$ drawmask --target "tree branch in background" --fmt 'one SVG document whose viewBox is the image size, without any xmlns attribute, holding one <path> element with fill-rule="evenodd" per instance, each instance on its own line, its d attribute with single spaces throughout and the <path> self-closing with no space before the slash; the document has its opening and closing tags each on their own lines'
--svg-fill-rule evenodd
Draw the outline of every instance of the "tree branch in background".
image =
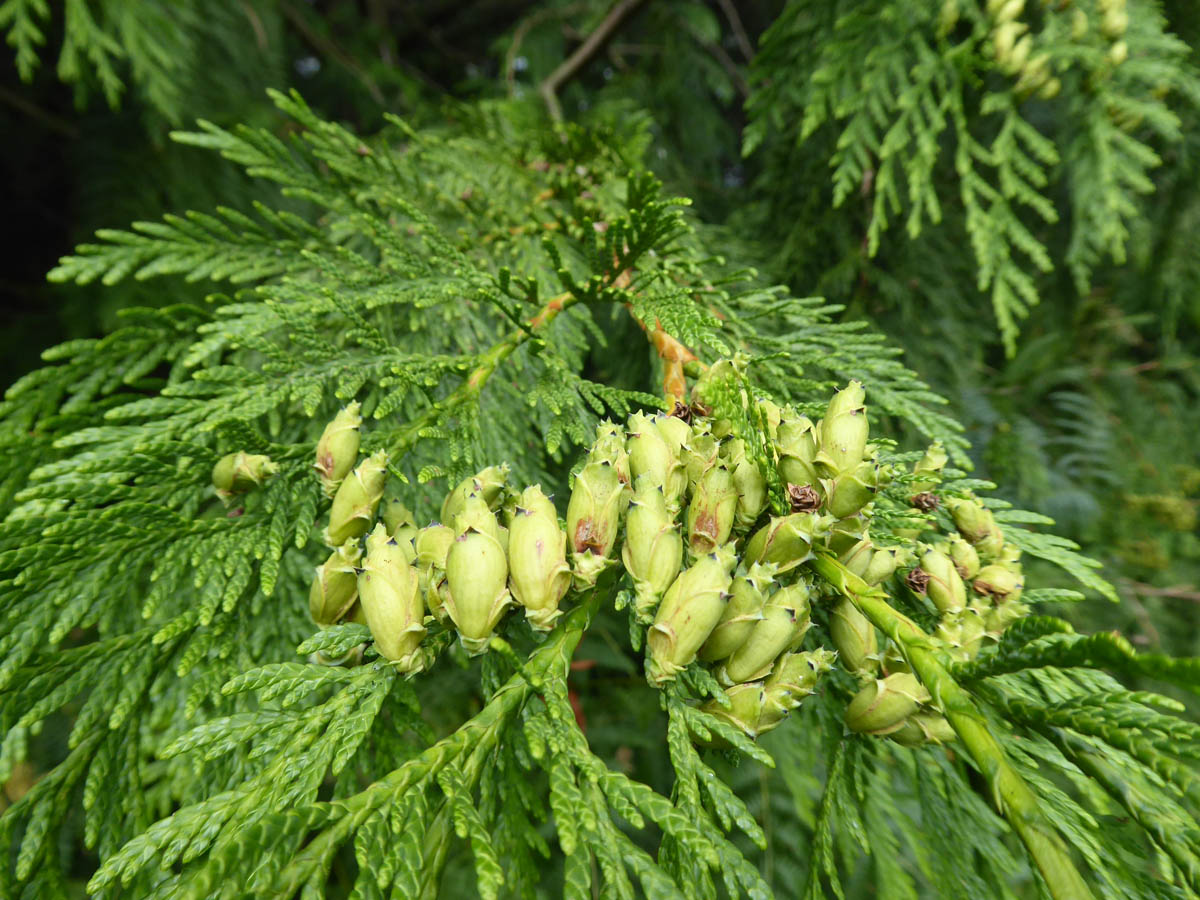
<svg viewBox="0 0 1200 900">
<path fill-rule="evenodd" d="M 751 61 L 754 56 L 754 47 L 749 38 L 736 7 L 731 0 L 718 0 L 718 3 L 729 22 L 740 50 L 747 62 Z"/>
<path fill-rule="evenodd" d="M 558 90 L 577 73 L 580 68 L 590 60 L 626 17 L 640 5 L 644 0 L 619 0 L 601 22 L 587 37 L 580 46 L 541 83 L 538 89 L 554 122 L 562 121 L 562 111 L 557 95 Z"/>
</svg>

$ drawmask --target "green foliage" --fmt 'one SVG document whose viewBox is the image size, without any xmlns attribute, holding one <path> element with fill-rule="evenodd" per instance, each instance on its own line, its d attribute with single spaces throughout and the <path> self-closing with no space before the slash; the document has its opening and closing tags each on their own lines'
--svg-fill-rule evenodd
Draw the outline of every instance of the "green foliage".
<svg viewBox="0 0 1200 900">
<path fill-rule="evenodd" d="M 1070 8 L 1029 6 L 1038 49 L 1050 53 L 1062 93 L 1046 107 L 993 69 L 987 14 L 964 3 L 949 28 L 920 3 L 790 5 L 764 41 L 753 115 L 789 230 L 771 246 L 844 305 L 796 296 L 745 267 L 754 255 L 697 216 L 646 170 L 656 148 L 716 135 L 703 166 L 716 171 L 733 128 L 716 114 L 680 131 L 666 108 L 694 97 L 694 83 L 656 83 L 654 68 L 632 67 L 596 96 L 578 122 L 551 129 L 530 101 L 453 103 L 433 126 L 396 117 L 365 138 L 289 94 L 273 94 L 287 128 L 205 121 L 176 140 L 220 155 L 261 183 L 242 203 L 101 232 L 52 271 L 58 283 L 151 283 L 169 302 L 126 310 L 110 335 L 57 346 L 0 404 L 0 777 L 36 760 L 41 780 L 0 816 L 0 896 L 60 897 L 87 889 L 98 897 L 342 896 L 635 897 L 1069 896 L 1066 875 L 1037 868 L 1046 853 L 1080 869 L 1095 897 L 1200 896 L 1198 728 L 1182 703 L 1138 688 L 1149 680 L 1196 692 L 1198 661 L 1139 651 L 1115 634 L 1081 634 L 1061 618 L 1029 616 L 972 662 L 952 662 L 918 629 L 937 620 L 900 577 L 871 593 L 843 575 L 827 579 L 812 614 L 822 632 L 837 592 L 857 601 L 938 696 L 961 740 L 913 749 L 844 729 L 843 711 L 860 684 L 838 668 L 781 728 L 757 742 L 699 704 L 725 694 L 700 667 L 664 693 L 648 688 L 637 669 L 642 636 L 626 604 L 629 584 L 602 579 L 546 636 L 516 626 L 474 662 L 450 646 L 452 631 L 431 629 L 436 667 L 408 680 L 363 647 L 370 631 L 353 623 L 315 632 L 304 608 L 325 502 L 311 468 L 314 443 L 335 408 L 362 401 L 364 452 L 387 449 L 396 492 L 424 523 L 438 514 L 443 487 L 489 463 L 509 462 L 516 480 L 566 495 L 570 472 L 601 419 L 661 405 L 665 364 L 646 336 L 670 334 L 705 362 L 738 353 L 754 390 L 818 416 L 832 389 L 855 377 L 868 385 L 873 421 L 944 443 L 952 456 L 941 498 L 992 488 L 967 474 L 970 445 L 944 402 L 857 313 L 930 319 L 906 281 L 939 253 L 947 271 L 920 272 L 960 328 L 945 341 L 905 332 L 911 363 L 948 388 L 985 450 L 978 461 L 1019 502 L 1087 520 L 1105 491 L 1123 497 L 1100 524 L 1071 533 L 1110 560 L 1109 534 L 1146 541 L 1141 520 L 1170 521 L 1167 551 L 1186 558 L 1196 484 L 1161 485 L 1180 453 L 1160 410 L 1192 395 L 1168 381 L 1148 386 L 1115 354 L 1098 380 L 1082 365 L 1055 371 L 1073 339 L 1043 303 L 1019 347 L 1014 324 L 1050 284 L 1038 270 L 1065 266 L 1079 291 L 1123 251 L 1161 273 L 1146 307 L 1187 316 L 1187 247 L 1161 241 L 1141 199 L 1157 140 L 1185 142 L 1190 123 L 1149 92 L 1160 84 L 1194 92 L 1178 43 L 1147 4 L 1130 5 L 1129 60 L 1112 67 L 1096 32 L 1070 37 Z M 1044 530 L 1052 520 L 989 498 L 1008 540 L 1046 565 L 1027 601 L 1054 605 L 1117 594 L 1075 542 Z M 708 89 L 728 93 L 718 15 L 700 4 L 654 4 L 633 29 L 670 27 L 669 52 L 703 59 Z M 236 450 L 270 455 L 280 471 L 227 509 L 211 493 L 213 463 Z M 983 390 L 978 369 L 990 332 L 963 301 L 962 284 L 986 288 L 1014 356 Z M 874 539 L 905 541 L 912 476 L 902 474 L 877 500 Z M 732 389 L 720 402 L 761 462 L 770 454 L 762 411 Z M 523 38 L 552 69 L 565 10 L 546 6 Z M 9 0 L 2 13 L 28 66 L 44 11 Z M 651 115 L 629 112 L 629 83 L 655 87 Z M 882 440 L 883 461 L 905 473 L 919 455 Z M 1182 194 L 1163 220 L 1186 223 L 1195 194 Z M 837 218 L 823 204 L 849 211 L 866 183 L 867 211 Z M 1111 421 L 1116 404 L 1144 407 L 1127 426 Z M 1081 340 L 1111 351 L 1113 338 L 1099 326 Z M 1118 436 L 1141 426 L 1149 437 L 1130 451 Z M 1156 137 L 1116 124 L 1140 114 Z M 672 153 L 664 174 L 681 181 L 686 170 Z M 911 246 L 886 227 L 904 215 Z M 1062 234 L 1043 226 L 1071 205 Z M 1006 790 L 1028 784 L 1039 809 Z M 149 96 L 154 72 L 133 67 Z M 948 529 L 944 509 L 920 518 Z M 967 234 L 975 258 L 952 249 Z"/>
</svg>

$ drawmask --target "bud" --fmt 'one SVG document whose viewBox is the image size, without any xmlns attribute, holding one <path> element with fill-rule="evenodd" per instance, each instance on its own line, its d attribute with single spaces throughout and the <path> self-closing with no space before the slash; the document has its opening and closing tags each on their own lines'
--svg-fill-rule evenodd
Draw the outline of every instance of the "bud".
<svg viewBox="0 0 1200 900">
<path fill-rule="evenodd" d="M 851 673 L 864 674 L 875 671 L 878 666 L 878 646 L 875 628 L 849 599 L 843 599 L 830 611 L 829 624 L 830 636 L 845 668 Z"/>
<path fill-rule="evenodd" d="M 975 591 L 990 596 L 994 603 L 998 606 L 1005 603 L 1018 601 L 1023 590 L 1023 576 L 999 565 L 989 565 L 981 569 L 975 578 L 973 584 Z"/>
<path fill-rule="evenodd" d="M 651 420 L 654 426 L 677 458 L 681 456 L 685 445 L 692 439 L 693 431 L 686 421 L 680 418 L 659 413 L 655 415 Z"/>
<path fill-rule="evenodd" d="M 763 683 L 755 682 L 746 684 L 738 684 L 726 689 L 726 695 L 730 702 L 729 708 L 722 706 L 715 700 L 711 700 L 704 704 L 702 709 L 740 729 L 752 739 L 760 735 L 760 721 L 763 717 L 766 699 L 766 694 Z"/>
<path fill-rule="evenodd" d="M 948 457 L 941 442 L 936 440 L 927 450 L 922 458 L 913 466 L 913 474 L 923 476 L 919 479 L 912 482 L 910 488 L 913 494 L 920 494 L 932 491 L 942 482 L 941 474 L 948 461 Z"/>
<path fill-rule="evenodd" d="M 357 598 L 357 582 L 355 571 L 361 557 L 361 552 L 356 542 L 350 542 L 335 549 L 323 564 L 316 569 L 310 592 L 310 614 L 314 622 L 323 627 L 333 625 L 347 615 Z"/>
<path fill-rule="evenodd" d="M 916 712 L 921 704 L 930 700 L 930 694 L 912 673 L 899 672 L 873 681 L 861 689 L 851 701 L 846 710 L 845 724 L 854 732 L 883 735 L 899 730 L 908 716 Z"/>
<path fill-rule="evenodd" d="M 502 536 L 505 529 L 500 525 L 496 515 L 489 506 L 481 492 L 471 492 L 462 501 L 452 523 L 456 538 L 471 529 L 487 534 L 495 539 L 504 547 L 506 538 Z"/>
<path fill-rule="evenodd" d="M 426 632 L 423 624 L 424 606 L 419 589 L 418 571 L 407 563 L 397 541 L 389 536 L 385 525 L 380 522 L 366 540 L 367 554 L 357 578 L 361 605 L 377 649 L 382 657 L 397 663 L 401 672 L 415 672 L 424 665 L 418 647 Z"/>
<path fill-rule="evenodd" d="M 734 486 L 738 494 L 735 524 L 740 529 L 746 529 L 752 526 L 766 507 L 768 498 L 767 483 L 761 471 L 746 455 L 744 441 L 740 439 L 733 439 L 722 444 L 722 454 L 733 473 Z"/>
<path fill-rule="evenodd" d="M 965 579 L 972 579 L 981 567 L 979 557 L 974 547 L 960 536 L 955 536 L 950 540 L 949 549 L 950 556 L 960 576 Z"/>
<path fill-rule="evenodd" d="M 695 491 L 687 511 L 688 549 L 695 556 L 703 555 L 728 542 L 735 521 L 738 499 L 737 491 L 730 471 L 722 465 L 714 464 L 705 471 L 695 486 Z"/>
<path fill-rule="evenodd" d="M 863 462 L 869 429 L 867 414 L 864 404 L 865 393 L 860 382 L 851 381 L 846 388 L 840 391 L 832 398 L 819 428 L 819 439 L 820 449 L 815 460 L 816 465 L 831 477 L 840 473 L 853 471 Z"/>
<path fill-rule="evenodd" d="M 855 515 L 874 499 L 878 484 L 875 462 L 868 460 L 863 462 L 852 472 L 843 472 L 835 478 L 822 482 L 826 495 L 826 510 L 835 517 L 841 519 Z"/>
<path fill-rule="evenodd" d="M 1020 563 L 1022 553 L 1020 549 L 1013 544 L 1005 542 L 998 556 L 997 564 L 1017 574 L 1022 574 L 1022 567 Z"/>
<path fill-rule="evenodd" d="M 571 573 L 565 555 L 566 534 L 560 527 L 555 508 L 538 486 L 532 486 L 522 493 L 509 533 L 508 553 L 511 590 L 516 601 L 526 609 L 526 618 L 535 630 L 548 632 L 561 613 L 557 607 L 570 585 Z"/>
<path fill-rule="evenodd" d="M 708 425 L 698 424 L 680 452 L 680 460 L 686 471 L 689 490 L 693 492 L 708 470 L 718 464 L 721 446 L 719 441 L 707 430 Z"/>
<path fill-rule="evenodd" d="M 632 487 L 632 479 L 629 460 L 626 450 L 625 432 L 621 427 L 605 419 L 597 425 L 595 442 L 589 452 L 588 462 L 608 462 L 615 470 L 622 485 Z"/>
<path fill-rule="evenodd" d="M 441 521 L 446 524 L 453 525 L 456 516 L 460 514 L 468 496 L 473 493 L 479 494 L 491 510 L 495 510 L 501 502 L 503 490 L 507 482 L 510 467 L 506 464 L 498 466 L 490 466 L 460 482 L 446 497 L 441 508 Z"/>
<path fill-rule="evenodd" d="M 1019 601 L 1010 600 L 987 611 L 984 619 L 988 637 L 999 637 L 1011 624 L 1028 615 L 1029 611 L 1028 605 Z"/>
<path fill-rule="evenodd" d="M 788 484 L 817 486 L 818 477 L 814 464 L 818 449 L 817 442 L 817 431 L 811 420 L 804 416 L 793 417 L 789 412 L 781 421 L 776 432 L 775 447 L 779 457 L 778 470 L 781 479 Z"/>
<path fill-rule="evenodd" d="M 333 420 L 327 424 L 317 444 L 314 468 L 319 476 L 326 494 L 332 496 L 357 461 L 360 445 L 360 429 L 362 422 L 358 401 L 349 404 L 337 413 Z"/>
<path fill-rule="evenodd" d="M 222 457 L 213 467 L 211 478 L 218 497 L 227 502 L 234 494 L 244 493 L 261 484 L 269 477 L 278 472 L 278 466 L 265 455 L 249 454 L 239 451 Z"/>
<path fill-rule="evenodd" d="M 641 413 L 636 413 L 629 419 L 629 436 L 627 444 L 631 475 L 635 482 L 644 475 L 654 484 L 662 487 L 668 508 L 676 508 L 686 486 L 687 478 L 686 471 L 678 457 L 678 453 L 666 439 L 650 418 Z M 678 419 L 673 419 L 686 429 L 687 425 Z"/>
<path fill-rule="evenodd" d="M 926 594 L 941 613 L 959 612 L 965 607 L 967 599 L 965 586 L 951 558 L 937 549 L 930 548 L 923 553 L 920 560 L 920 567 L 930 576 L 926 586 Z"/>
<path fill-rule="evenodd" d="M 777 726 L 789 712 L 799 706 L 804 698 L 812 694 L 820 677 L 832 667 L 837 654 L 821 648 L 813 651 L 785 654 L 776 664 L 772 673 L 764 683 L 765 695 L 762 712 L 758 722 L 758 734 L 764 733 Z"/>
<path fill-rule="evenodd" d="M 419 530 L 414 540 L 414 546 L 417 565 L 422 568 L 434 567 L 445 570 L 447 556 L 454 541 L 455 535 L 453 529 L 448 526 L 439 524 L 433 524 Z"/>
<path fill-rule="evenodd" d="M 953 741 L 957 736 L 947 720 L 939 714 L 926 712 L 917 712 L 907 718 L 901 728 L 888 735 L 890 739 L 906 747 L 916 747 L 931 743 L 941 744 Z"/>
<path fill-rule="evenodd" d="M 755 624 L 747 640 L 732 653 L 717 675 L 724 685 L 753 681 L 767 677 L 776 659 L 786 650 L 795 648 L 809 627 L 809 587 L 802 582 L 784 588 L 772 595 L 764 605 L 761 620 Z"/>
<path fill-rule="evenodd" d="M 648 614 L 656 607 L 660 598 L 679 574 L 683 556 L 683 540 L 664 500 L 662 489 L 647 478 L 638 480 L 637 488 L 627 514 L 625 540 L 622 550 L 622 562 L 634 581 L 637 594 L 636 606 L 639 613 Z"/>
<path fill-rule="evenodd" d="M 701 558 L 679 575 L 665 594 L 647 638 L 649 663 L 648 676 L 653 684 L 660 685 L 675 678 L 678 672 L 690 664 L 721 618 L 727 604 L 732 579 L 731 572 L 737 561 L 732 545 L 727 545 Z"/>
<path fill-rule="evenodd" d="M 814 540 L 828 532 L 829 520 L 813 513 L 795 513 L 784 517 L 774 517 L 754 534 L 746 546 L 745 557 L 746 562 L 775 563 L 780 573 L 793 569 L 811 557 L 811 546 Z"/>
<path fill-rule="evenodd" d="M 416 534 L 415 520 L 412 513 L 399 498 L 393 497 L 387 499 L 382 505 L 382 513 L 381 517 L 389 535 L 395 537 L 399 529 L 409 527 L 413 528 L 411 537 Z"/>
<path fill-rule="evenodd" d="M 334 497 L 330 514 L 330 522 L 324 534 L 325 542 L 332 546 L 339 546 L 347 541 L 365 534 L 370 528 L 381 500 L 388 473 L 387 467 L 388 459 L 387 452 L 381 450 L 364 460 L 342 483 Z"/>
<path fill-rule="evenodd" d="M 731 588 L 731 595 L 720 620 L 698 654 L 701 660 L 711 662 L 723 659 L 743 644 L 754 628 L 756 623 L 762 620 L 766 593 L 774 582 L 774 566 L 754 563 L 746 575 L 734 578 Z"/>
<path fill-rule="evenodd" d="M 491 535 L 472 528 L 456 538 L 447 556 L 446 577 L 447 593 L 444 599 L 446 612 L 459 631 L 462 646 L 471 656 L 485 652 L 495 627 L 512 601 L 507 586 L 508 568 L 505 553 L 498 540 Z"/>
<path fill-rule="evenodd" d="M 966 499 L 952 498 L 945 503 L 960 534 L 973 545 L 981 557 L 994 558 L 1001 553 L 1004 543 L 1003 534 L 996 524 L 991 511 L 986 509 L 975 497 Z"/>
<path fill-rule="evenodd" d="M 620 523 L 620 509 L 626 490 L 613 466 L 606 463 L 587 463 L 576 477 L 567 511 L 568 540 L 572 556 L 577 584 L 582 587 L 593 586 L 600 573 L 608 564 L 608 559 L 614 547 Z"/>
</svg>

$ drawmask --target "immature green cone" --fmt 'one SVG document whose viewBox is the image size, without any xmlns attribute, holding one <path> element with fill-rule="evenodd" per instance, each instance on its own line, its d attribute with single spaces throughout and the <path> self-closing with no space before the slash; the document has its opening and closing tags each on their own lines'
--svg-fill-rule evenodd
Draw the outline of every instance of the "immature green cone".
<svg viewBox="0 0 1200 900">
<path fill-rule="evenodd" d="M 974 547 L 960 536 L 955 536 L 950 540 L 949 549 L 950 555 L 960 576 L 965 579 L 972 579 L 978 572 L 981 566 L 978 554 Z"/>
<path fill-rule="evenodd" d="M 334 497 L 330 514 L 330 522 L 324 533 L 325 542 L 332 546 L 339 546 L 347 541 L 365 534 L 370 529 L 383 495 L 388 473 L 387 467 L 388 457 L 387 452 L 381 450 L 364 460 L 342 483 Z"/>
<path fill-rule="evenodd" d="M 726 685 L 758 680 L 769 675 L 776 660 L 785 650 L 794 649 L 809 627 L 809 588 L 803 582 L 782 589 L 767 599 L 763 607 L 761 620 L 755 623 L 746 641 L 732 653 L 718 672 L 718 679 Z"/>
<path fill-rule="evenodd" d="M 830 635 L 843 666 L 851 673 L 863 675 L 878 671 L 878 643 L 875 628 L 849 599 L 843 599 L 830 611 L 829 624 Z"/>
<path fill-rule="evenodd" d="M 680 461 L 677 450 L 667 440 L 651 418 L 641 413 L 636 413 L 629 419 L 629 434 L 627 444 L 631 475 L 635 484 L 640 477 L 645 476 L 653 483 L 662 487 L 668 508 L 676 510 L 687 484 L 686 470 Z M 686 429 L 687 425 L 678 419 L 674 419 L 680 423 Z"/>
<path fill-rule="evenodd" d="M 625 540 L 622 549 L 622 563 L 633 579 L 636 591 L 636 608 L 640 614 L 647 615 L 655 608 L 664 592 L 668 589 L 679 573 L 683 557 L 683 539 L 665 502 L 662 489 L 644 477 L 639 481 L 626 518 Z"/>
<path fill-rule="evenodd" d="M 912 673 L 900 672 L 871 682 L 862 688 L 849 703 L 845 716 L 845 723 L 851 730 L 860 733 L 883 735 L 899 730 L 908 716 L 916 712 L 921 705 L 930 699 L 929 693 Z"/>
<path fill-rule="evenodd" d="M 762 620 L 766 594 L 774 583 L 775 566 L 754 563 L 747 574 L 734 578 L 731 588 L 731 596 L 719 622 L 698 653 L 701 661 L 712 662 L 726 658 L 744 643 L 758 622 Z"/>
<path fill-rule="evenodd" d="M 828 532 L 829 519 L 812 513 L 796 513 L 782 517 L 774 517 L 751 537 L 745 549 L 745 562 L 774 563 L 780 573 L 789 571 L 811 558 L 811 546 L 814 541 Z"/>
<path fill-rule="evenodd" d="M 447 556 L 446 573 L 447 594 L 444 599 L 446 613 L 459 631 L 462 646 L 472 656 L 485 652 L 497 624 L 512 601 L 507 585 L 508 567 L 505 553 L 499 541 L 490 534 L 471 528 L 456 538 Z"/>
<path fill-rule="evenodd" d="M 1011 601 L 998 605 L 992 609 L 987 611 L 984 617 L 987 635 L 994 639 L 998 638 L 1010 625 L 1029 614 L 1029 608 L 1027 604 L 1017 601 Z"/>
<path fill-rule="evenodd" d="M 508 554 L 511 591 L 517 603 L 525 608 L 527 619 L 534 630 L 549 631 L 561 614 L 558 605 L 571 583 L 571 571 L 566 561 L 566 535 L 559 525 L 556 510 L 539 486 L 531 486 L 521 494 L 516 514 L 509 530 Z"/>
<path fill-rule="evenodd" d="M 223 456 L 214 466 L 211 478 L 217 494 L 222 500 L 227 501 L 235 495 L 247 492 L 278 472 L 278 466 L 265 455 L 249 454 L 240 451 Z"/>
<path fill-rule="evenodd" d="M 735 522 L 738 502 L 738 496 L 732 473 L 725 466 L 713 464 L 705 471 L 696 484 L 694 494 L 688 508 L 687 516 L 688 550 L 694 557 L 707 554 L 728 541 Z"/>
<path fill-rule="evenodd" d="M 968 499 L 952 498 L 946 501 L 946 506 L 954 520 L 957 529 L 962 536 L 973 545 L 981 558 L 993 559 L 999 556 L 1003 549 L 1004 543 L 1003 533 L 995 522 L 993 514 L 974 497 Z"/>
<path fill-rule="evenodd" d="M 947 720 L 942 716 L 935 713 L 917 712 L 907 718 L 901 728 L 889 734 L 888 738 L 906 747 L 916 747 L 932 743 L 937 744 L 948 743 L 955 740 L 957 736 Z"/>
<path fill-rule="evenodd" d="M 820 448 L 815 461 L 819 470 L 823 469 L 831 477 L 841 473 L 854 471 L 862 462 L 865 454 L 869 428 L 866 410 L 864 405 L 865 393 L 860 382 L 852 381 L 832 398 L 819 428 L 819 438 Z"/>
<path fill-rule="evenodd" d="M 389 536 L 385 525 L 380 522 L 366 539 L 366 556 L 358 575 L 358 587 L 360 602 L 377 649 L 381 656 L 397 664 L 397 668 L 403 672 L 416 672 L 425 661 L 417 649 L 427 630 L 423 627 L 424 606 L 419 588 L 419 574 L 406 560 L 397 540 Z"/>
<path fill-rule="evenodd" d="M 689 494 L 694 492 L 699 482 L 710 469 L 718 464 L 721 454 L 721 444 L 708 430 L 708 425 L 698 424 L 693 429 L 691 436 L 680 452 L 680 459 L 687 473 L 688 487 Z"/>
<path fill-rule="evenodd" d="M 383 502 L 381 517 L 389 535 L 395 537 L 402 528 L 412 528 L 411 533 L 405 532 L 410 541 L 415 535 L 417 530 L 415 520 L 412 513 L 404 503 L 398 498 L 392 497 Z"/>
<path fill-rule="evenodd" d="M 873 460 L 862 461 L 855 470 L 841 473 L 835 478 L 825 480 L 821 483 L 826 496 L 825 507 L 826 511 L 835 517 L 841 519 L 856 515 L 873 500 L 878 489 L 877 468 Z"/>
<path fill-rule="evenodd" d="M 627 491 L 611 463 L 593 463 L 586 464 L 576 477 L 567 511 L 567 533 L 577 585 L 582 588 L 594 585 L 598 576 L 608 565 L 619 530 L 621 505 Z"/>
<path fill-rule="evenodd" d="M 326 495 L 333 496 L 342 480 L 349 474 L 357 461 L 360 445 L 360 429 L 362 422 L 359 403 L 355 401 L 343 408 L 326 426 L 317 444 L 314 468 L 319 476 Z"/>
<path fill-rule="evenodd" d="M 746 456 L 744 440 L 732 439 L 722 444 L 722 454 L 733 473 L 734 486 L 738 494 L 735 522 L 735 527 L 739 529 L 748 529 L 755 523 L 767 505 L 768 497 L 767 482 L 759 468 Z"/>
<path fill-rule="evenodd" d="M 456 517 L 461 513 L 467 497 L 472 494 L 479 494 L 491 510 L 495 510 L 500 504 L 509 473 L 509 465 L 503 464 L 499 466 L 490 466 L 460 482 L 445 498 L 440 513 L 442 523 L 452 525 Z"/>
<path fill-rule="evenodd" d="M 335 549 L 321 566 L 317 567 L 310 591 L 310 614 L 314 622 L 323 627 L 334 625 L 347 615 L 356 601 L 358 591 L 355 571 L 361 557 L 361 551 L 356 542 L 350 542 Z"/>
<path fill-rule="evenodd" d="M 459 536 L 472 529 L 485 533 L 497 540 L 504 546 L 506 540 L 502 535 L 503 529 L 499 522 L 496 513 L 492 511 L 481 492 L 472 492 L 467 495 L 459 506 L 459 511 L 455 516 L 452 524 L 455 535 Z"/>
<path fill-rule="evenodd" d="M 786 654 L 779 659 L 770 675 L 764 683 L 765 694 L 762 714 L 759 719 L 758 730 L 760 734 L 778 725 L 788 713 L 798 707 L 804 698 L 812 694 L 820 678 L 832 668 L 836 654 L 823 648 L 811 651 Z"/>
<path fill-rule="evenodd" d="M 762 682 L 733 685 L 725 691 L 730 703 L 730 707 L 724 707 L 715 700 L 710 700 L 702 706 L 703 710 L 739 728 L 751 738 L 755 738 L 761 733 L 760 722 L 763 716 L 766 699 L 766 692 Z"/>
<path fill-rule="evenodd" d="M 948 457 L 941 442 L 937 441 L 931 444 L 922 458 L 914 465 L 913 474 L 923 476 L 911 484 L 909 489 L 913 495 L 925 493 L 932 491 L 942 482 L 941 473 L 948 461 Z"/>
<path fill-rule="evenodd" d="M 951 558 L 937 549 L 929 548 L 920 556 L 920 568 L 930 576 L 926 588 L 927 595 L 941 613 L 958 613 L 965 607 L 967 600 L 966 587 Z"/>
<path fill-rule="evenodd" d="M 990 565 L 982 568 L 976 576 L 973 582 L 974 589 L 981 594 L 988 595 L 996 605 L 1018 601 L 1021 595 L 1023 587 L 1023 576 L 1000 565 Z"/>
<path fill-rule="evenodd" d="M 727 545 L 700 559 L 681 573 L 665 594 L 647 638 L 648 676 L 652 683 L 660 685 L 675 678 L 678 672 L 690 664 L 721 618 L 727 603 L 732 580 L 731 572 L 737 561 L 732 545 Z"/>
<path fill-rule="evenodd" d="M 659 413 L 650 418 L 653 425 L 676 457 L 681 459 L 685 445 L 692 439 L 693 431 L 686 421 L 676 416 Z"/>
<path fill-rule="evenodd" d="M 819 477 L 815 467 L 815 460 L 818 450 L 818 433 L 812 421 L 804 416 L 797 416 L 789 411 L 785 411 L 776 432 L 775 448 L 779 456 L 778 472 L 785 484 L 817 487 Z"/>
<path fill-rule="evenodd" d="M 413 541 L 416 565 L 420 574 L 420 587 L 428 610 L 440 621 L 444 622 L 446 618 L 444 600 L 446 592 L 445 581 L 446 562 L 449 551 L 455 540 L 455 534 L 451 527 L 439 524 L 433 524 L 419 530 Z"/>
<path fill-rule="evenodd" d="M 627 452 L 625 431 L 619 426 L 608 420 L 604 420 L 597 426 L 595 440 L 589 453 L 589 462 L 608 462 L 614 467 L 622 484 L 632 486 L 632 476 Z"/>
</svg>

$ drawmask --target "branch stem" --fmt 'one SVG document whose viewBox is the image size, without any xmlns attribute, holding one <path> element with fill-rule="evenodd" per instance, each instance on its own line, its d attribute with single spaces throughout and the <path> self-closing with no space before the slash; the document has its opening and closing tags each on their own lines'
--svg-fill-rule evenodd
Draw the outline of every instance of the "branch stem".
<svg viewBox="0 0 1200 900">
<path fill-rule="evenodd" d="M 644 0 L 618 0 L 598 26 L 584 39 L 583 43 L 548 76 L 541 83 L 538 89 L 554 122 L 561 122 L 563 118 L 562 111 L 557 95 L 558 90 L 578 72 L 596 53 L 616 30 L 624 19 L 640 5 Z"/>
<path fill-rule="evenodd" d="M 1001 746 L 988 729 L 983 716 L 968 692 L 953 679 L 928 635 L 910 619 L 893 608 L 882 590 L 871 588 L 847 570 L 833 556 L 819 555 L 812 563 L 813 568 L 846 597 L 876 626 L 895 642 L 916 674 L 931 693 L 991 789 L 993 805 L 1018 834 L 1055 900 L 1092 900 L 1093 896 L 1053 825 L 1042 812 L 1038 798 L 1009 762 Z"/>
</svg>

